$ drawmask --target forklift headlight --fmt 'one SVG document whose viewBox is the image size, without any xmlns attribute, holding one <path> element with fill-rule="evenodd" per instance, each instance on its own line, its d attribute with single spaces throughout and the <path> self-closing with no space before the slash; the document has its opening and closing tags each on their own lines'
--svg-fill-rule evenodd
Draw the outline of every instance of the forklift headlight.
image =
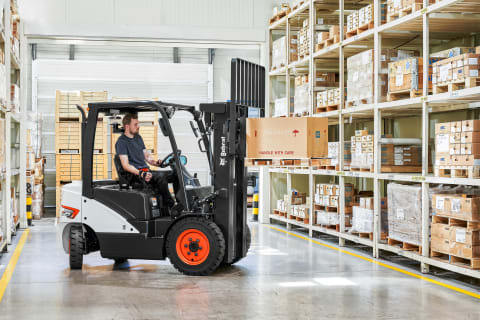
<svg viewBox="0 0 480 320">
<path fill-rule="evenodd" d="M 77 215 L 79 212 L 79 210 L 78 209 L 62 205 L 62 216 L 72 219 L 74 219 Z"/>
</svg>

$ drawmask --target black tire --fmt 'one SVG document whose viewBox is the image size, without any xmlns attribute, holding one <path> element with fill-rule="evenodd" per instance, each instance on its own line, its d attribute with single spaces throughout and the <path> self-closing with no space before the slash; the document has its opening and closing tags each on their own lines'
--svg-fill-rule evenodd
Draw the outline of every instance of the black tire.
<svg viewBox="0 0 480 320">
<path fill-rule="evenodd" d="M 251 232 L 249 227 L 247 224 L 246 234 L 246 238 L 247 252 L 247 254 L 250 248 L 251 242 Z M 246 257 L 237 257 L 230 263 L 225 263 L 225 265 L 230 265 L 234 264 L 238 262 L 244 258 Z"/>
<path fill-rule="evenodd" d="M 114 262 L 115 265 L 122 264 L 128 261 L 128 259 L 126 258 L 116 258 L 115 257 Z"/>
<path fill-rule="evenodd" d="M 225 253 L 225 240 L 223 234 L 218 226 L 213 222 L 201 217 L 188 217 L 181 220 L 172 227 L 167 236 L 166 248 L 167 256 L 174 267 L 180 272 L 186 275 L 197 276 L 204 276 L 212 274 L 218 267 L 222 261 Z M 185 232 L 192 229 L 201 232 L 208 240 L 209 250 L 204 261 L 196 265 L 187 264 L 180 256 L 182 254 L 177 251 L 177 242 L 182 240 L 178 238 Z"/>
<path fill-rule="evenodd" d="M 71 269 L 82 269 L 83 263 L 83 257 L 85 245 L 85 241 L 82 226 L 72 226 L 70 230 L 70 249 L 69 260 Z"/>
</svg>

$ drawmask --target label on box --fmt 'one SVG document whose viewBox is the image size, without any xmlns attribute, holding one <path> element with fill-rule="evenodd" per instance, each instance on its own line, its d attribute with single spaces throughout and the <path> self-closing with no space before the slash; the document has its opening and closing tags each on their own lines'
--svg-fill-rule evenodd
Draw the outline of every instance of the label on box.
<svg viewBox="0 0 480 320">
<path fill-rule="evenodd" d="M 396 218 L 399 219 L 404 220 L 405 218 L 404 209 L 402 208 L 398 208 L 396 211 Z"/>
<path fill-rule="evenodd" d="M 451 201 L 451 211 L 454 212 L 460 212 L 461 206 L 461 199 L 452 198 Z"/>
<path fill-rule="evenodd" d="M 448 153 L 450 152 L 449 145 L 449 134 L 437 134 L 436 137 L 436 152 L 439 153 Z"/>
<path fill-rule="evenodd" d="M 438 197 L 437 195 L 436 200 L 436 209 L 438 210 L 442 210 L 443 212 L 444 208 L 444 198 L 442 197 Z"/>
<path fill-rule="evenodd" d="M 478 77 L 479 75 L 479 70 L 469 70 L 469 76 L 472 77 Z"/>
<path fill-rule="evenodd" d="M 456 242 L 459 243 L 465 243 L 466 241 L 466 229 L 456 229 Z"/>
<path fill-rule="evenodd" d="M 478 59 L 476 58 L 468 58 L 468 65 L 477 65 L 478 63 Z"/>
<path fill-rule="evenodd" d="M 440 81 L 445 82 L 443 81 L 447 81 L 449 71 L 450 67 L 450 65 L 448 64 L 446 65 L 444 65 L 440 66 L 439 71 L 440 69 L 439 75 Z"/>
</svg>

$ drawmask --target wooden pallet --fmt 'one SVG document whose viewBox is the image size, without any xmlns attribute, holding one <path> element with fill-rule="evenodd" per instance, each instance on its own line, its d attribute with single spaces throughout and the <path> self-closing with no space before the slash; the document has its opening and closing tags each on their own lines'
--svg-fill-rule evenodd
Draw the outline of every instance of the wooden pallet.
<svg viewBox="0 0 480 320">
<path fill-rule="evenodd" d="M 319 210 L 329 212 L 339 212 L 339 208 L 337 207 L 326 206 L 315 204 L 314 205 L 314 210 Z M 345 209 L 345 213 L 352 213 L 353 211 L 353 210 L 352 206 L 346 206 Z"/>
<path fill-rule="evenodd" d="M 289 8 L 287 9 L 282 11 L 278 13 L 273 17 L 271 17 L 269 21 L 270 25 L 274 23 L 287 15 L 291 12 L 291 9 Z"/>
<path fill-rule="evenodd" d="M 387 101 L 394 101 L 411 98 L 419 97 L 423 96 L 423 90 L 417 90 L 408 89 L 404 90 L 401 90 L 393 92 L 389 92 L 387 95 Z"/>
<path fill-rule="evenodd" d="M 299 222 L 301 222 L 308 225 L 309 223 L 309 218 L 306 218 L 296 217 L 296 221 Z"/>
<path fill-rule="evenodd" d="M 412 244 L 407 242 L 401 241 L 396 240 L 389 237 L 387 239 L 388 245 L 393 246 L 399 247 L 406 251 L 411 251 L 415 252 L 419 254 L 422 254 L 422 246 L 420 245 Z"/>
<path fill-rule="evenodd" d="M 283 64 L 279 64 L 281 65 L 277 68 L 277 66 L 272 66 L 271 71 L 276 71 L 278 69 L 284 68 L 285 66 L 285 64 L 281 63 Z"/>
<path fill-rule="evenodd" d="M 315 46 L 315 52 L 319 51 L 323 49 L 333 45 L 336 43 L 340 42 L 340 36 L 338 35 L 336 35 L 332 37 L 324 40 L 319 43 L 318 42 Z"/>
<path fill-rule="evenodd" d="M 436 84 L 433 87 L 433 93 L 436 94 L 448 92 L 453 92 L 462 89 L 475 87 L 480 86 L 480 77 L 467 77 L 467 78 L 457 81 L 453 81 L 448 83 Z"/>
<path fill-rule="evenodd" d="M 465 258 L 459 257 L 441 252 L 431 250 L 430 255 L 433 259 L 448 263 L 462 267 L 472 269 L 480 269 L 480 258 Z"/>
<path fill-rule="evenodd" d="M 422 166 L 400 165 L 394 166 L 396 165 L 390 165 L 392 166 L 386 165 L 382 165 L 381 168 L 381 172 L 384 173 L 421 173 L 422 171 Z"/>
<path fill-rule="evenodd" d="M 352 167 L 351 165 L 350 170 L 351 171 L 368 172 L 374 172 L 374 169 L 372 165 L 370 168 L 364 168 Z"/>
<path fill-rule="evenodd" d="M 304 1 L 301 1 L 297 3 L 292 7 L 292 11 L 293 11 L 299 8 L 299 7 L 303 5 Z"/>
<path fill-rule="evenodd" d="M 469 178 L 471 179 L 476 178 L 480 178 L 480 166 L 434 166 L 434 175 L 438 177 L 462 178 Z"/>
<path fill-rule="evenodd" d="M 360 34 L 364 32 L 374 28 L 374 21 L 370 22 L 358 27 L 358 28 L 347 32 L 346 34 L 346 38 L 350 38 Z"/>
<path fill-rule="evenodd" d="M 436 214 L 432 216 L 432 222 L 435 223 L 465 228 L 469 230 L 479 230 L 480 228 L 480 222 L 461 219 L 462 218 L 444 216 L 440 214 Z"/>
<path fill-rule="evenodd" d="M 402 17 L 412 13 L 420 10 L 423 8 L 423 4 L 419 3 L 413 3 L 413 4 L 407 7 L 403 8 L 399 10 L 399 17 Z"/>
<path fill-rule="evenodd" d="M 364 104 L 372 104 L 373 102 L 373 97 L 370 97 L 370 98 L 355 100 L 351 100 L 346 102 L 346 106 L 348 107 L 352 107 L 357 106 Z"/>
<path fill-rule="evenodd" d="M 338 104 L 332 104 L 334 105 L 330 105 L 323 107 L 317 107 L 315 113 L 320 113 L 325 112 L 334 111 L 338 110 L 340 105 Z"/>
<path fill-rule="evenodd" d="M 275 215 L 282 216 L 282 217 L 286 217 L 287 215 L 288 214 L 284 211 L 279 210 L 275 209 L 274 209 L 272 213 Z"/>
</svg>

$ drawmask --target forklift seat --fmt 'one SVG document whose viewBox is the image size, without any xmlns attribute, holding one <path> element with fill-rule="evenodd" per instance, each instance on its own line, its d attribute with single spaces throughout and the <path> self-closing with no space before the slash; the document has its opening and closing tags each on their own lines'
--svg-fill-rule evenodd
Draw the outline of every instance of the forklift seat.
<svg viewBox="0 0 480 320">
<path fill-rule="evenodd" d="M 114 164 L 117 171 L 118 179 L 119 184 L 121 189 L 128 189 L 131 184 L 133 176 L 131 173 L 125 171 L 122 166 L 121 161 L 118 154 L 115 154 L 114 159 Z"/>
</svg>

